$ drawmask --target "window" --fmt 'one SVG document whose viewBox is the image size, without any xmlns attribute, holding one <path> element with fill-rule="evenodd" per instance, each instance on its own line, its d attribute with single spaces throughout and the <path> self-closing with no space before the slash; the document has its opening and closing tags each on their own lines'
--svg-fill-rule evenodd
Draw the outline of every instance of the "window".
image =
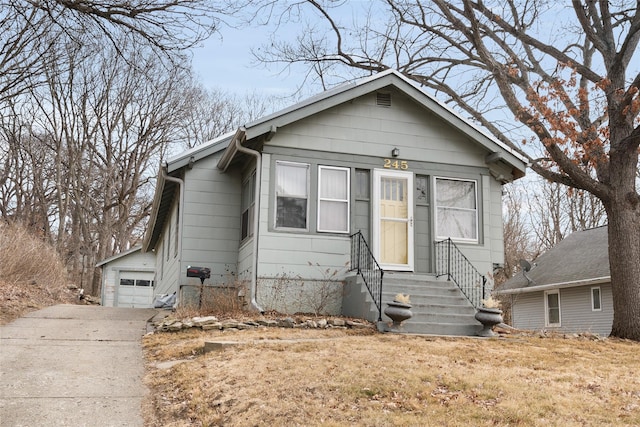
<svg viewBox="0 0 640 427">
<path fill-rule="evenodd" d="M 170 258 L 171 248 L 171 224 L 169 221 L 168 226 L 168 228 L 166 237 L 165 239 L 167 247 L 166 254 L 166 259 L 168 262 Z"/>
<path fill-rule="evenodd" d="M 356 183 L 355 186 L 355 198 L 358 200 L 370 200 L 370 175 L 369 170 L 360 169 L 356 169 L 355 174 Z"/>
<path fill-rule="evenodd" d="M 318 210 L 317 231 L 330 232 L 349 233 L 349 186 L 350 170 L 345 168 L 318 166 Z"/>
<path fill-rule="evenodd" d="M 560 304 L 560 293 L 558 289 L 553 291 L 545 291 L 545 326 L 550 327 L 558 327 L 561 325 Z"/>
<path fill-rule="evenodd" d="M 415 178 L 416 195 L 415 199 L 417 204 L 422 205 L 429 205 L 428 182 L 428 176 L 416 175 Z"/>
<path fill-rule="evenodd" d="M 254 170 L 249 177 L 244 182 L 242 188 L 242 195 L 241 208 L 242 212 L 241 221 L 241 241 L 248 237 L 252 236 L 254 232 L 253 227 L 254 222 L 255 202 L 256 173 Z"/>
<path fill-rule="evenodd" d="M 601 299 L 601 292 L 600 287 L 593 287 L 592 286 L 591 291 L 592 311 L 600 311 L 602 310 Z"/>
<path fill-rule="evenodd" d="M 450 238 L 458 240 L 478 242 L 478 220 L 477 205 L 476 182 L 468 180 L 450 179 L 436 178 L 435 190 L 436 192 L 436 236 L 439 238 Z"/>
<path fill-rule="evenodd" d="M 275 220 L 277 228 L 307 229 L 309 165 L 296 163 L 284 162 L 276 162 L 276 216 Z"/>
<path fill-rule="evenodd" d="M 178 202 L 177 206 L 176 211 L 175 236 L 174 247 L 174 258 L 176 258 L 178 254 L 179 233 L 180 215 L 180 205 Z"/>
<path fill-rule="evenodd" d="M 127 279 L 124 278 L 120 279 L 120 286 L 127 286 L 148 287 L 152 287 L 154 286 L 154 282 L 153 280 L 149 280 L 137 279 L 138 280 L 131 279 Z"/>
</svg>

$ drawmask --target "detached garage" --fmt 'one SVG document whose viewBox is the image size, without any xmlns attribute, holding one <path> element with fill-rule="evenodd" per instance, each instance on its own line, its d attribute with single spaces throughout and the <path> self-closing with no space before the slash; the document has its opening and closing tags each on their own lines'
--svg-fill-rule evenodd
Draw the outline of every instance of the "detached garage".
<svg viewBox="0 0 640 427">
<path fill-rule="evenodd" d="M 139 246 L 99 262 L 96 266 L 102 268 L 101 302 L 103 306 L 120 307 L 149 308 L 153 307 L 155 276 L 155 253 L 142 253 Z"/>
</svg>

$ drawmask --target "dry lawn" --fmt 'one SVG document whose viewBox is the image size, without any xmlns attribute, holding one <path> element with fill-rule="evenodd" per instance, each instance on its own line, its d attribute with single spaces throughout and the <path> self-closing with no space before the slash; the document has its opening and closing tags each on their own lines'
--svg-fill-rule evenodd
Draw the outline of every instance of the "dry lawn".
<svg viewBox="0 0 640 427">
<path fill-rule="evenodd" d="M 72 303 L 77 302 L 77 292 L 70 291 L 67 287 L 67 275 L 65 267 L 52 246 L 17 224 L 0 223 L 0 325 L 10 322 L 26 313 L 59 303 Z"/>
<path fill-rule="evenodd" d="M 152 391 L 147 417 L 149 426 L 346 426 L 539 426 L 554 425 L 563 426 L 640 425 L 640 343 L 615 340 L 592 340 L 514 336 L 496 339 L 451 338 L 394 335 L 338 330 L 288 330 L 276 328 L 234 332 L 189 331 L 148 335 L 144 341 L 148 370 L 146 381 Z M 218 352 L 202 353 L 204 341 L 231 341 L 243 343 Z"/>
</svg>

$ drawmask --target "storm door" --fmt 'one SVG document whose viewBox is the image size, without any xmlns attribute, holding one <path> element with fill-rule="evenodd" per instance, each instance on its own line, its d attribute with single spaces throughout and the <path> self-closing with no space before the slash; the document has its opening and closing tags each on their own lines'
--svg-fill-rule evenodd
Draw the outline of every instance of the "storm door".
<svg viewBox="0 0 640 427">
<path fill-rule="evenodd" d="M 383 269 L 406 271 L 413 271 L 414 266 L 413 225 L 413 176 L 412 172 L 379 170 L 374 170 L 373 230 L 374 252 L 376 258 L 381 265 Z"/>
</svg>

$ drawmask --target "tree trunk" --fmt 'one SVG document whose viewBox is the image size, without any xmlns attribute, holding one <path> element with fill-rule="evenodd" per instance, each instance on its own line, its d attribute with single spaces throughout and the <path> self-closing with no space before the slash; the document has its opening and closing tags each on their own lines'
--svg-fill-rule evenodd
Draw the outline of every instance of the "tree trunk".
<svg viewBox="0 0 640 427">
<path fill-rule="evenodd" d="M 608 215 L 608 224 L 609 261 L 610 265 L 613 300 L 614 317 L 611 335 L 612 336 L 640 341 L 640 210 L 635 193 L 620 191 L 616 191 L 609 202 L 605 204 Z"/>
</svg>

